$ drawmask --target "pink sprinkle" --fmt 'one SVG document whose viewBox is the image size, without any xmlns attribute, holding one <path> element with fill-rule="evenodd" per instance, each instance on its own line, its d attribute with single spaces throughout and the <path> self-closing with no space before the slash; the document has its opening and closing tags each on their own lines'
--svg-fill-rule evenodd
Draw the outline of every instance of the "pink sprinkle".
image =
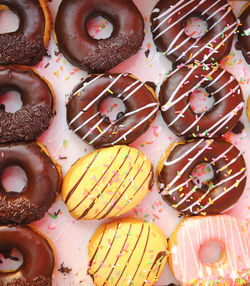
<svg viewBox="0 0 250 286">
<path fill-rule="evenodd" d="M 53 230 L 57 227 L 49 225 L 48 225 L 48 229 L 51 230 Z"/>
</svg>

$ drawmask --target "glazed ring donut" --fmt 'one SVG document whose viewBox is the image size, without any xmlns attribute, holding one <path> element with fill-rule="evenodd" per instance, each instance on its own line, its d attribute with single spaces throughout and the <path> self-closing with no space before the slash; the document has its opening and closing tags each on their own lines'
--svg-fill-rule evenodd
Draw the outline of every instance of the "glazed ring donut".
<svg viewBox="0 0 250 286">
<path fill-rule="evenodd" d="M 43 144 L 31 143 L 29 144 L 23 144 L 7 146 L 0 146 L 0 153 L 1 158 L 0 163 L 0 224 L 26 224 L 41 219 L 57 198 L 60 191 L 61 183 L 61 168 L 49 155 L 47 150 Z M 15 165 L 20 167 L 25 171 L 27 178 L 27 183 L 21 193 L 17 193 L 9 192 L 3 188 L 1 179 L 5 168 Z"/>
<path fill-rule="evenodd" d="M 177 280 L 181 282 L 181 285 L 238 285 L 250 285 L 246 283 L 250 277 L 249 268 L 250 270 L 250 259 L 249 254 L 250 252 L 249 237 L 248 233 L 243 231 L 241 225 L 237 222 L 235 218 L 227 215 L 216 215 L 218 216 L 195 217 L 183 219 L 177 227 L 169 239 L 169 249 L 170 251 L 169 264 L 172 271 Z M 213 263 L 203 263 L 199 257 L 199 251 L 202 245 L 209 241 L 215 241 L 221 246 L 222 254 L 220 259 Z"/>
<path fill-rule="evenodd" d="M 144 199 L 152 187 L 153 183 L 153 167 L 148 157 L 142 152 L 134 148 L 124 145 L 117 145 L 112 147 L 99 149 L 92 152 L 79 159 L 70 169 L 67 173 L 64 178 L 62 189 L 62 198 L 73 217 L 86 220 L 95 219 L 101 219 L 107 217 L 117 217 L 131 210 Z"/>
<path fill-rule="evenodd" d="M 0 34 L 0 65 L 4 65 L 15 64 L 31 66 L 38 64 L 42 59 L 43 56 L 47 54 L 46 48 L 50 39 L 51 23 L 49 12 L 47 8 L 45 0 L 0 0 L 0 10 L 5 9 L 10 9 L 19 17 L 19 27 L 17 31 L 8 33 Z"/>
<path fill-rule="evenodd" d="M 169 0 L 171 1 L 160 0 L 153 10 L 151 16 L 153 39 L 159 51 L 172 61 L 178 63 L 188 64 L 196 61 L 201 63 L 210 61 L 211 62 L 218 62 L 230 53 L 233 39 L 237 29 L 238 23 L 227 0 Z M 195 16 L 207 22 L 208 26 L 208 31 L 202 37 L 195 39 L 185 34 L 185 27 L 188 20 Z"/>
<path fill-rule="evenodd" d="M 119 285 L 150 286 L 154 285 L 161 275 L 167 259 L 167 240 L 162 230 L 152 223 L 148 223 L 135 219 L 123 219 L 99 227 L 90 240 L 88 246 L 89 264 L 89 268 L 88 272 L 93 279 L 94 285 L 98 286 Z M 109 267 L 115 264 L 116 267 Z"/>
<path fill-rule="evenodd" d="M 202 139 L 173 143 L 167 150 L 160 161 L 157 168 L 157 178 L 161 194 L 166 202 L 180 212 L 187 215 L 208 214 L 216 214 L 224 212 L 233 206 L 239 199 L 244 189 L 246 182 L 246 166 L 243 156 L 237 148 L 229 142 L 222 139 Z M 204 163 L 209 163 L 213 170 L 213 176 L 207 183 L 201 182 L 202 186 L 198 185 L 192 180 L 196 179 L 191 176 L 192 172 L 198 165 Z"/>
<path fill-rule="evenodd" d="M 193 137 L 219 137 L 232 129 L 238 122 L 243 110 L 244 102 L 242 91 L 240 85 L 234 77 L 225 70 L 219 69 L 214 69 L 203 66 L 194 66 L 193 68 L 183 67 L 175 71 L 165 80 L 161 86 L 159 94 L 159 99 L 161 107 L 161 114 L 168 127 L 178 136 Z M 192 94 L 199 88 L 204 88 L 209 96 L 212 95 L 214 98 L 214 103 L 211 108 L 203 111 L 194 112 L 190 99 Z"/>
<path fill-rule="evenodd" d="M 95 147 L 105 146 L 117 144 L 128 144 L 132 142 L 144 133 L 145 133 L 156 116 L 158 111 L 158 103 L 154 91 L 148 86 L 138 80 L 131 75 L 125 74 L 115 74 L 109 75 L 102 74 L 98 75 L 92 75 L 75 87 L 67 104 L 67 119 L 69 126 L 79 137 Z M 110 96 L 120 98 L 123 102 L 126 108 L 125 112 L 114 122 L 110 122 L 108 117 L 102 116 L 100 112 L 101 103 Z"/>
<path fill-rule="evenodd" d="M 9 272 L 0 272 L 0 286 L 10 285 L 27 286 L 52 286 L 52 275 L 54 270 L 55 260 L 54 250 L 52 245 L 48 239 L 33 228 L 27 226 L 23 227 L 19 226 L 0 226 L 0 249 L 13 248 L 19 250 L 23 257 L 23 263 L 17 270 Z"/>
<path fill-rule="evenodd" d="M 132 0 L 112 1 L 114 0 L 88 0 L 84 1 L 80 0 L 73 1 L 69 0 L 63 0 L 59 7 L 55 22 L 55 40 L 58 45 L 60 50 L 69 61 L 74 65 L 91 73 L 101 73 L 106 71 L 117 65 L 135 54 L 140 48 L 144 38 L 144 21 L 142 16 Z M 97 16 L 102 16 L 109 20 L 113 25 L 113 32 L 109 38 L 97 40 L 90 36 L 87 29 L 87 21 Z"/>
<path fill-rule="evenodd" d="M 0 144 L 15 142 L 28 142 L 35 141 L 48 127 L 55 111 L 54 108 L 54 96 L 52 88 L 48 82 L 37 74 L 37 72 L 30 68 L 14 66 L 15 67 L 0 67 L 0 96 L 8 91 L 16 91 L 20 93 L 23 105 L 22 108 L 14 113 L 6 112 L 4 105 L 0 105 Z"/>
<path fill-rule="evenodd" d="M 247 63 L 250 64 L 250 3 L 248 2 L 243 8 L 243 10 L 239 18 L 240 20 L 241 25 L 239 25 L 238 32 L 239 30 L 238 37 L 238 41 L 236 46 L 237 50 L 238 48 L 241 49 L 243 55 Z"/>
</svg>

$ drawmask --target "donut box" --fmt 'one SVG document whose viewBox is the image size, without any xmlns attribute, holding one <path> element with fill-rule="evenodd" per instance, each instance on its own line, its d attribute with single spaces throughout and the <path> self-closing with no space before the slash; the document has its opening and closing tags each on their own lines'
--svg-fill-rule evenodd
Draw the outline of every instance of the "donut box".
<svg viewBox="0 0 250 286">
<path fill-rule="evenodd" d="M 203 241 L 209 240 L 215 224 L 213 238 L 218 241 L 225 239 L 225 225 L 229 230 L 228 235 L 239 241 L 236 247 L 232 242 L 227 246 L 230 253 L 234 247 L 238 252 L 232 252 L 232 256 L 237 253 L 247 265 L 249 256 L 249 237 L 250 199 L 248 183 L 250 153 L 247 142 L 250 142 L 249 124 L 246 107 L 250 88 L 250 68 L 242 54 L 241 50 L 236 49 L 236 38 L 232 39 L 232 48 L 229 52 L 223 47 L 224 58 L 221 62 L 222 71 L 218 72 L 212 69 L 204 71 L 212 78 L 213 73 L 227 73 L 227 80 L 230 84 L 225 93 L 219 94 L 218 100 L 222 100 L 224 95 L 238 89 L 238 102 L 233 101 L 225 104 L 217 117 L 205 118 L 198 129 L 194 124 L 204 112 L 196 113 L 189 123 L 181 116 L 187 102 L 182 106 L 177 104 L 172 107 L 172 99 L 165 97 L 164 90 L 174 87 L 165 79 L 170 77 L 172 69 L 172 62 L 168 59 L 175 59 L 181 65 L 181 54 L 177 56 L 175 53 L 177 38 L 171 38 L 171 29 L 167 31 L 169 35 L 169 50 L 165 51 L 159 35 L 164 32 L 165 27 L 158 19 L 161 7 L 156 7 L 158 0 L 133 0 L 142 15 L 140 21 L 144 22 L 145 39 L 137 53 L 119 64 L 115 63 L 109 72 L 119 75 L 123 73 L 126 77 L 130 77 L 131 83 L 139 81 L 148 85 L 145 91 L 150 98 L 145 100 L 151 109 L 144 115 L 147 132 L 141 132 L 137 139 L 132 137 L 131 142 L 126 149 L 114 147 L 111 152 L 111 156 L 119 152 L 122 158 L 129 161 L 133 159 L 133 150 L 139 150 L 140 155 L 145 162 L 147 172 L 154 174 L 154 183 L 148 192 L 134 197 L 135 201 L 131 200 L 124 212 L 119 211 L 117 216 L 107 215 L 113 211 L 98 212 L 98 208 L 85 214 L 81 208 L 70 212 L 70 192 L 75 187 L 70 185 L 64 186 L 62 192 L 58 199 L 40 220 L 29 224 L 49 239 L 53 245 L 56 261 L 53 277 L 52 285 L 59 286 L 81 285 L 88 286 L 94 285 L 93 280 L 93 275 L 98 274 L 96 280 L 97 285 L 102 285 L 102 276 L 106 274 L 106 268 L 110 271 L 107 279 L 110 286 L 118 273 L 107 264 L 114 264 L 119 261 L 117 257 L 110 261 L 100 261 L 100 266 L 96 270 L 94 257 L 105 255 L 99 250 L 98 245 L 102 239 L 102 233 L 107 232 L 107 238 L 103 240 L 105 244 L 113 244 L 118 249 L 126 247 L 126 243 L 136 243 L 138 237 L 142 237 L 144 241 L 148 241 L 151 251 L 147 261 L 142 260 L 143 254 L 138 251 L 137 255 L 139 260 L 134 260 L 131 252 L 126 253 L 123 264 L 132 261 L 137 272 L 142 271 L 139 265 L 145 263 L 144 267 L 152 271 L 152 275 L 143 276 L 145 285 L 153 285 L 153 281 L 158 280 L 154 285 L 164 286 L 173 284 L 180 285 L 180 281 L 183 277 L 190 278 L 189 273 L 195 273 L 197 277 L 202 272 L 209 279 L 209 275 L 213 276 L 214 269 L 208 266 L 201 269 L 197 266 L 196 259 L 192 258 L 192 247 L 198 250 Z M 166 188 L 175 178 L 174 174 L 169 177 L 170 183 L 162 180 L 160 174 L 165 169 L 158 165 L 169 146 L 173 147 L 176 142 L 184 141 L 184 136 L 198 141 L 199 135 L 204 133 L 203 140 L 208 145 L 217 145 L 211 141 L 221 140 L 214 137 L 215 131 L 221 126 L 225 128 L 217 136 L 229 141 L 221 152 L 224 153 L 229 149 L 235 148 L 241 163 L 232 157 L 233 164 L 241 164 L 238 170 L 233 170 L 233 175 L 239 176 L 239 181 L 233 191 L 242 193 L 239 199 L 232 196 L 228 197 L 226 204 L 217 208 L 226 215 L 224 219 L 217 215 L 207 218 L 206 211 L 210 214 L 214 215 L 213 211 L 209 212 L 211 208 L 211 202 L 207 202 L 207 209 L 203 210 L 195 207 L 190 209 L 190 205 L 182 205 L 183 196 L 179 199 L 174 196 L 170 198 Z M 93 133 L 88 131 L 79 135 L 72 131 L 79 129 L 77 125 L 70 124 L 81 110 L 77 110 L 74 115 L 68 113 L 67 109 L 74 93 L 79 101 L 82 85 L 78 84 L 84 80 L 90 81 L 99 76 L 104 70 L 93 71 L 100 63 L 92 59 L 85 68 L 90 71 L 91 77 L 84 71 L 80 69 L 76 61 L 72 65 L 64 54 L 60 52 L 56 43 L 67 28 L 61 20 L 56 37 L 51 36 L 48 47 L 48 56 L 44 56 L 35 68 L 39 74 L 49 82 L 55 96 L 55 114 L 48 128 L 37 140 L 46 146 L 50 154 L 61 167 L 63 177 L 76 184 L 79 179 L 75 164 L 81 164 L 80 158 L 93 152 L 93 158 L 97 157 L 94 152 L 104 143 L 99 141 L 101 132 L 98 128 L 93 132 L 95 140 L 91 137 L 88 144 L 80 138 L 86 138 Z M 113 30 L 108 19 L 101 18 L 89 28 L 93 37 L 97 37 Z M 231 19 L 229 24 L 224 18 L 220 21 L 226 10 L 229 15 L 228 5 L 221 9 L 217 20 L 220 25 L 219 29 L 229 30 L 229 37 L 233 35 L 235 19 Z M 190 84 L 187 79 L 188 71 L 184 71 L 181 67 L 178 72 L 174 74 L 176 83 L 189 86 L 194 80 L 198 85 L 201 71 L 194 75 Z M 54 0 L 47 3 L 53 24 L 61 1 Z M 200 225 L 194 223 L 188 218 L 183 220 L 183 216 L 177 210 L 184 210 L 189 214 L 198 214 L 201 218 Z M 12 15 L 2 18 L 0 13 L 0 24 L 11 27 L 17 25 L 16 18 Z M 234 14 L 238 16 L 246 1 L 228 1 L 232 6 Z M 174 253 L 167 263 L 165 255 L 168 251 L 165 241 L 161 239 L 164 233 L 165 238 L 170 238 L 169 243 Z M 159 99 L 161 107 L 166 102 L 165 108 L 161 108 L 161 112 L 156 113 L 154 92 Z M 237 120 L 241 121 L 231 131 L 227 132 L 225 122 L 231 122 L 234 127 Z M 108 236 L 114 229 L 117 237 L 121 236 L 125 240 L 121 242 Z M 127 280 L 126 285 L 140 286 L 144 283 L 133 284 L 133 275 Z M 183 121 L 181 131 L 176 124 L 175 114 Z M 183 60 L 188 64 L 198 56 L 193 54 Z M 207 151 L 206 159 L 210 154 L 212 162 L 219 154 Z M 197 32 L 198 26 L 195 31 L 191 26 L 187 32 L 193 37 Z M 158 245 L 161 255 L 154 257 L 154 248 Z M 137 106 L 130 109 L 131 114 L 142 107 L 138 101 Z M 176 243 L 177 237 L 186 237 L 185 243 Z M 170 17 L 166 21 L 170 27 L 176 19 Z M 103 47 L 103 56 L 109 53 L 109 47 Z M 131 185 L 131 190 L 138 188 L 135 179 Z M 176 226 L 186 225 L 187 233 Z M 185 31 L 177 30 L 178 37 L 182 37 Z M 182 82 L 179 75 L 182 71 L 186 80 Z M 226 37 L 220 36 L 221 47 L 225 41 Z M 168 154 L 168 161 L 175 160 L 174 156 Z M 66 173 L 73 168 L 72 178 Z M 175 277 L 169 268 L 176 268 Z M 86 158 L 83 168 L 91 162 Z M 217 90 L 221 88 L 222 83 L 218 80 Z M 187 261 L 191 268 L 184 266 L 183 261 Z M 143 177 L 149 186 L 151 180 Z M 238 263 L 236 259 L 232 259 L 233 266 Z M 179 97 L 183 97 L 183 92 L 176 93 Z M 112 105 L 110 111 L 116 108 L 117 104 Z M 188 5 L 188 1 L 181 1 L 183 5 Z M 206 7 L 201 13 L 208 11 L 210 7 Z M 195 38 L 191 45 L 195 46 L 197 40 Z M 68 41 L 66 51 L 72 45 Z M 125 49 L 121 51 L 122 56 L 127 53 Z M 189 48 L 184 45 L 182 53 Z M 213 136 L 209 138 L 209 127 Z M 212 80 L 205 82 L 206 86 L 210 84 Z M 113 91 L 110 87 L 108 92 L 112 95 Z M 154 21 L 150 18 L 152 10 L 153 14 Z M 222 188 L 221 197 L 226 192 Z M 139 116 L 134 123 L 135 129 Z M 152 161 L 153 171 L 149 168 Z M 207 49 L 206 54 L 210 53 L 211 49 Z M 91 190 L 91 179 L 88 183 Z M 128 267 L 127 272 L 134 270 Z M 98 174 L 96 170 L 92 177 Z M 0 262 L 3 256 L 0 252 Z M 192 285 L 198 285 L 196 280 Z M 227 87 L 223 85 L 223 92 Z M 109 155 L 106 163 L 108 167 Z M 153 37 L 157 39 L 154 44 Z M 231 188 L 229 183 L 227 190 Z M 67 6 L 64 13 L 68 11 Z M 99 117 L 97 122 L 103 118 Z M 106 128 L 110 125 L 108 121 Z M 105 141 L 106 146 L 110 144 Z M 245 234 L 243 239 L 241 233 Z M 187 148 L 191 150 L 192 146 Z"/>
</svg>

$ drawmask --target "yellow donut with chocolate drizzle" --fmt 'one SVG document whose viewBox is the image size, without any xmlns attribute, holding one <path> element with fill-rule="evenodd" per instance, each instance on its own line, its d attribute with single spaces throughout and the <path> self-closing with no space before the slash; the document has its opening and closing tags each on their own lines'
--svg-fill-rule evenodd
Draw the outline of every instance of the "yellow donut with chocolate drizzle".
<svg viewBox="0 0 250 286">
<path fill-rule="evenodd" d="M 116 145 L 115 147 L 103 148 L 92 152 L 83 157 L 74 164 L 65 176 L 62 189 L 62 198 L 73 217 L 86 220 L 93 219 L 100 219 L 106 217 L 111 217 L 118 216 L 134 208 L 148 193 L 152 186 L 153 180 L 153 169 L 150 161 L 147 156 L 137 149 L 127 146 Z"/>
<path fill-rule="evenodd" d="M 161 274 L 165 265 L 167 258 L 167 241 L 163 232 L 155 225 L 151 223 L 146 223 L 136 219 L 125 219 L 100 226 L 94 234 L 91 239 L 88 246 L 89 264 L 89 268 L 88 272 L 94 280 L 95 285 L 100 286 L 123 286 L 127 285 L 142 286 L 152 285 L 157 281 Z"/>
</svg>

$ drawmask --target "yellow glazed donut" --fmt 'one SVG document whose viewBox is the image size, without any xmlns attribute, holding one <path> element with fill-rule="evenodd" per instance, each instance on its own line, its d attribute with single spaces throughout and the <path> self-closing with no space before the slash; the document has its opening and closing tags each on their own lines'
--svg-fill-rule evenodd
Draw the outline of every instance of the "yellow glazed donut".
<svg viewBox="0 0 250 286">
<path fill-rule="evenodd" d="M 250 278 L 250 256 L 249 233 L 239 225 L 235 218 L 227 215 L 218 215 L 216 216 L 210 216 L 186 218 L 179 224 L 174 232 L 171 236 L 169 242 L 169 249 L 171 253 L 169 259 L 170 268 L 177 279 L 184 285 L 215 285 L 220 286 L 246 285 L 246 281 Z M 201 246 L 208 241 L 215 241 L 221 246 L 222 252 L 220 259 L 213 263 L 202 263 L 199 258 L 199 251 Z"/>
<path fill-rule="evenodd" d="M 136 219 L 124 219 L 99 227 L 90 240 L 88 247 L 89 263 L 89 268 L 88 272 L 94 281 L 95 285 L 100 286 L 114 285 L 121 286 L 129 285 L 138 286 L 142 286 L 153 285 L 159 278 L 165 265 L 167 258 L 167 241 L 163 232 L 155 225 L 151 223 L 146 223 Z"/>
<path fill-rule="evenodd" d="M 111 217 L 118 216 L 132 209 L 147 195 L 153 184 L 153 172 L 152 165 L 147 156 L 137 149 L 127 146 L 118 145 L 113 147 L 99 149 L 92 152 L 83 157 L 74 164 L 65 176 L 62 189 L 62 198 L 70 212 L 72 216 L 78 219 L 100 219 L 106 217 Z"/>
</svg>

